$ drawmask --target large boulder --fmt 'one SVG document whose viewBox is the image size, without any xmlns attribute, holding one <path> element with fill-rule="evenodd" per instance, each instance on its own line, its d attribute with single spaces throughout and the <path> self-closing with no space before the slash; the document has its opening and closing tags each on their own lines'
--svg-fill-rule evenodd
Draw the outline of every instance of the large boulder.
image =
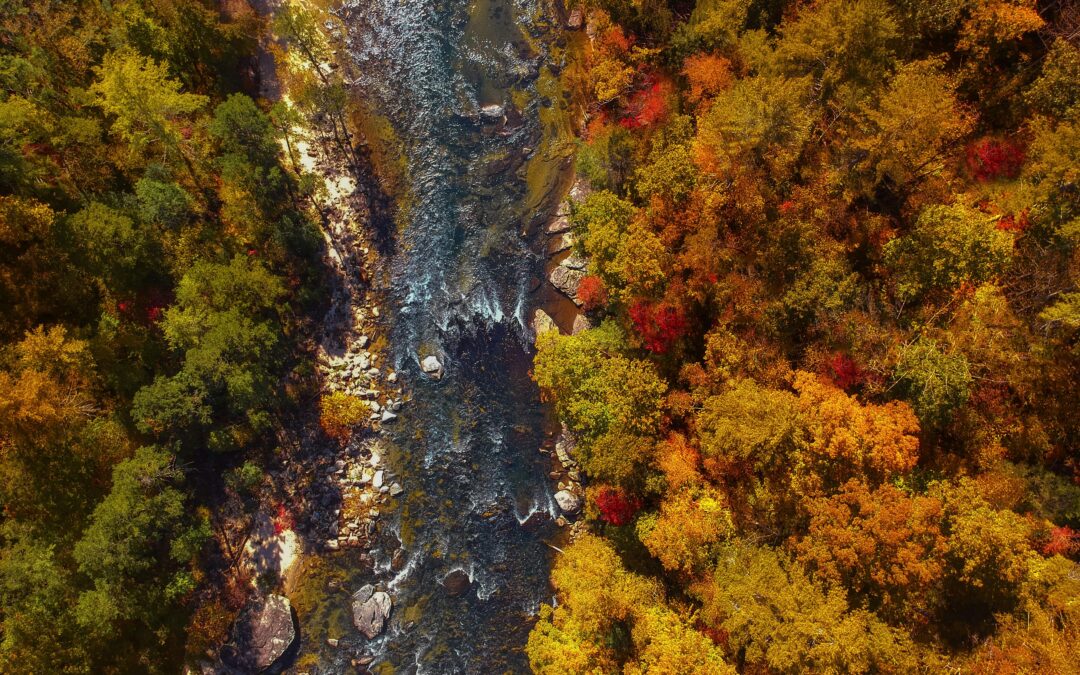
<svg viewBox="0 0 1080 675">
<path fill-rule="evenodd" d="M 552 285 L 580 306 L 580 302 L 577 298 L 578 288 L 582 279 L 585 275 L 585 271 L 572 269 L 560 265 L 554 268 L 550 274 L 549 279 Z"/>
<path fill-rule="evenodd" d="M 353 595 L 352 609 L 354 626 L 369 640 L 374 638 L 381 634 L 392 609 L 392 602 L 390 597 L 387 593 L 380 591 L 375 591 L 373 586 L 369 584 L 364 586 Z"/>
<path fill-rule="evenodd" d="M 222 657 L 229 665 L 244 672 L 254 673 L 279 672 L 283 669 L 283 658 L 297 640 L 297 629 L 289 599 L 283 596 L 271 594 L 263 598 L 256 598 L 242 611 L 234 626 L 232 642 L 222 651 Z"/>
<path fill-rule="evenodd" d="M 558 215 L 555 219 L 548 223 L 544 230 L 548 234 L 560 234 L 568 231 L 572 229 L 572 225 L 567 215 Z"/>
<path fill-rule="evenodd" d="M 554 496 L 556 502 L 562 511 L 569 514 L 575 513 L 581 508 L 581 500 L 579 496 L 574 493 L 567 490 L 559 490 Z"/>
<path fill-rule="evenodd" d="M 571 331 L 572 335 L 576 335 L 584 331 L 592 328 L 592 324 L 586 316 L 582 314 L 579 314 L 575 316 Z"/>
<path fill-rule="evenodd" d="M 565 231 L 561 233 L 552 235 L 548 241 L 546 249 L 548 256 L 552 256 L 558 253 L 568 250 L 574 245 L 575 239 L 572 232 Z"/>
<path fill-rule="evenodd" d="M 538 307 L 534 312 L 532 325 L 535 335 L 538 336 L 553 331 L 557 331 L 558 328 L 553 318 L 546 312 Z"/>
</svg>

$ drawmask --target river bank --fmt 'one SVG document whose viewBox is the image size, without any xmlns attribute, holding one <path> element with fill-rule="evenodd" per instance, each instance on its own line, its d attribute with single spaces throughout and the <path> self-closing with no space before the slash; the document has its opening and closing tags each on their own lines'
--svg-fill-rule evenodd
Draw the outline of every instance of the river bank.
<svg viewBox="0 0 1080 675">
<path fill-rule="evenodd" d="M 339 392 L 364 401 L 370 412 L 339 448 L 324 442 L 314 428 L 300 434 L 280 476 L 290 506 L 254 548 L 254 558 L 276 561 L 279 583 L 270 589 L 287 595 L 299 620 L 299 637 L 291 661 L 297 672 L 344 672 L 351 669 L 476 672 L 497 662 L 512 670 L 524 667 L 520 650 L 540 603 L 549 599 L 547 572 L 553 528 L 581 506 L 573 465 L 564 465 L 566 442 L 555 447 L 556 427 L 529 377 L 533 307 L 568 332 L 582 325 L 568 291 L 548 282 L 568 269 L 566 205 L 559 206 L 573 179 L 568 164 L 579 122 L 560 88 L 558 73 L 565 65 L 564 15 L 548 4 L 479 1 L 443 14 L 419 2 L 417 11 L 437 25 L 463 26 L 460 71 L 445 82 L 471 81 L 476 103 L 432 119 L 424 107 L 442 108 L 449 99 L 431 99 L 405 110 L 385 94 L 413 55 L 398 51 L 414 40 L 424 49 L 432 45 L 412 26 L 387 27 L 403 20 L 400 8 L 340 6 L 320 24 L 327 28 L 336 59 L 324 72 L 347 83 L 351 99 L 366 102 L 349 114 L 356 147 L 342 149 L 338 126 L 298 125 L 287 148 L 299 174 L 316 176 L 322 187 L 314 193 L 324 232 L 332 294 L 314 355 L 324 396 Z M 372 222 L 371 184 L 394 190 L 393 232 Z M 460 182 L 459 164 L 483 180 Z M 502 39 L 518 53 L 506 66 Z M 441 191 L 428 172 L 451 185 L 454 191 Z M 454 257 L 429 245 L 443 241 Z M 271 88 L 289 98 L 288 84 Z M 357 167 L 357 154 L 371 163 Z"/>
</svg>

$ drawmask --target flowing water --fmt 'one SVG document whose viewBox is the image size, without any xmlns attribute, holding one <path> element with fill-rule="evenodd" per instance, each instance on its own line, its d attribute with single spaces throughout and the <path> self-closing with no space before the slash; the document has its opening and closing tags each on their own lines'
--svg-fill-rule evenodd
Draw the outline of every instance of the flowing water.
<svg viewBox="0 0 1080 675">
<path fill-rule="evenodd" d="M 383 521 L 384 540 L 400 540 L 402 551 L 393 563 L 388 545 L 373 551 L 375 571 L 348 578 L 347 587 L 372 581 L 392 594 L 395 608 L 385 635 L 368 644 L 353 634 L 342 645 L 372 652 L 374 672 L 477 673 L 528 671 L 522 649 L 539 603 L 550 600 L 549 573 L 551 552 L 543 540 L 553 535 L 555 509 L 544 456 L 538 453 L 546 420 L 528 373 L 531 361 L 526 317 L 530 280 L 542 271 L 543 259 L 529 248 L 522 231 L 540 220 L 538 192 L 527 184 L 536 178 L 529 159 L 544 136 L 539 111 L 551 104 L 536 93 L 551 33 L 538 0 L 363 0 L 345 3 L 341 11 L 354 72 L 353 93 L 390 122 L 407 164 L 402 214 L 394 240 L 389 305 L 391 359 L 413 396 L 397 421 L 387 451 L 404 490 L 395 513 Z M 349 670 L 342 651 L 321 651 L 320 673 Z M 439 381 L 423 375 L 418 359 L 436 354 L 446 371 Z M 451 573 L 463 589 L 448 590 L 444 583 Z M 491 105 L 505 106 L 505 119 L 487 109 Z M 326 602 L 343 603 L 340 594 Z"/>
</svg>

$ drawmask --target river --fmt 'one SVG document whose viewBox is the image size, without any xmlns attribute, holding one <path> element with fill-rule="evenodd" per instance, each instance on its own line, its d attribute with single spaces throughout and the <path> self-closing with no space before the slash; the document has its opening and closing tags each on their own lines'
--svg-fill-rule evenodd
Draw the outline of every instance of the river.
<svg viewBox="0 0 1080 675">
<path fill-rule="evenodd" d="M 367 644 L 353 631 L 336 651 L 308 643 L 303 651 L 318 654 L 317 672 L 352 672 L 347 655 L 363 650 L 375 656 L 372 672 L 458 673 L 528 672 L 523 648 L 539 603 L 550 600 L 551 551 L 544 543 L 557 529 L 546 458 L 538 452 L 547 420 L 530 377 L 529 290 L 543 270 L 543 260 L 525 233 L 544 220 L 555 198 L 562 163 L 538 156 L 548 134 L 541 112 L 552 104 L 537 93 L 539 84 L 548 76 L 546 43 L 555 33 L 537 0 L 366 0 L 343 3 L 347 49 L 355 75 L 351 94 L 389 121 L 407 165 L 397 197 L 401 207 L 388 266 L 391 271 L 386 296 L 391 361 L 412 394 L 384 448 L 404 492 L 395 511 L 382 521 L 381 545 L 372 550 L 376 569 L 347 575 L 341 589 L 324 600 L 335 608 L 314 619 L 342 621 L 349 591 L 371 582 L 391 593 L 395 605 L 386 634 Z M 420 368 L 420 357 L 435 354 L 445 368 L 441 380 L 426 376 Z M 338 554 L 330 565 L 348 565 L 351 556 Z M 458 586 L 448 591 L 445 582 L 451 573 Z M 403 551 L 391 562 L 396 542 Z"/>
</svg>

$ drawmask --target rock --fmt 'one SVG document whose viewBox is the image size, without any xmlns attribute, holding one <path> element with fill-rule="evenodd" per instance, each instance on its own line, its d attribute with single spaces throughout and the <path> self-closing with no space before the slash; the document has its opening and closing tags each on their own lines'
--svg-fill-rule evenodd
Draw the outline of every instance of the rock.
<svg viewBox="0 0 1080 675">
<path fill-rule="evenodd" d="M 592 328 L 592 324 L 586 316 L 582 314 L 578 314 L 574 320 L 572 328 L 572 335 L 576 335 L 588 329 Z"/>
<path fill-rule="evenodd" d="M 548 234 L 557 234 L 569 231 L 572 227 L 572 226 L 567 215 L 559 215 L 545 227 L 545 232 Z"/>
<path fill-rule="evenodd" d="M 386 423 L 391 422 L 397 418 L 397 415 L 393 412 L 389 410 L 383 410 L 382 414 L 380 419 L 382 423 Z"/>
<path fill-rule="evenodd" d="M 548 257 L 563 251 L 570 249 L 573 245 L 575 240 L 572 232 L 563 232 L 563 233 L 553 236 L 548 241 L 546 250 Z"/>
<path fill-rule="evenodd" d="M 558 328 L 553 318 L 542 309 L 537 308 L 534 313 L 532 325 L 535 335 L 538 336 L 553 331 L 557 331 Z"/>
<path fill-rule="evenodd" d="M 561 266 L 557 266 L 551 273 L 549 279 L 553 286 L 566 295 L 577 304 L 579 302 L 576 297 L 579 285 L 582 279 L 585 275 L 584 271 L 571 269 Z"/>
<path fill-rule="evenodd" d="M 584 23 L 584 12 L 582 7 L 578 6 L 573 9 L 567 19 L 566 24 L 566 28 L 570 30 L 576 31 L 581 29 Z"/>
<path fill-rule="evenodd" d="M 576 270 L 585 270 L 588 264 L 588 260 L 586 258 L 574 256 L 573 255 L 563 260 L 559 263 L 560 266 Z"/>
<path fill-rule="evenodd" d="M 592 189 L 584 179 L 578 179 L 569 191 L 569 197 L 573 202 L 578 203 L 583 201 L 592 193 Z"/>
<path fill-rule="evenodd" d="M 274 668 L 297 640 L 297 630 L 294 620 L 290 601 L 284 596 L 272 594 L 252 601 L 241 613 L 233 629 L 233 642 L 222 651 L 222 658 L 234 667 L 250 672 L 262 672 Z"/>
<path fill-rule="evenodd" d="M 459 596 L 468 590 L 471 585 L 471 581 L 468 574 L 462 570 L 453 570 L 442 579 L 441 583 L 450 596 Z"/>
<path fill-rule="evenodd" d="M 576 442 L 564 426 L 555 446 L 556 455 L 560 462 L 565 467 L 572 467 L 576 466 L 576 462 L 573 458 L 572 454 L 576 446 Z"/>
<path fill-rule="evenodd" d="M 389 490 L 389 494 L 395 497 L 403 493 L 404 490 L 400 484 L 395 482 L 390 486 Z"/>
<path fill-rule="evenodd" d="M 372 480 L 372 485 L 375 489 L 379 489 L 383 486 L 384 476 L 384 472 L 385 471 L 381 470 L 376 471 Z"/>
<path fill-rule="evenodd" d="M 336 638 L 328 638 L 327 641 L 327 645 L 333 648 L 337 648 L 340 641 Z"/>
<path fill-rule="evenodd" d="M 325 544 L 327 549 L 333 551 L 339 550 L 339 543 L 337 539 L 328 539 Z"/>
<path fill-rule="evenodd" d="M 386 621 L 389 617 L 392 606 L 391 598 L 387 593 L 380 591 L 376 592 L 371 585 L 366 585 L 354 594 L 352 604 L 353 622 L 358 631 L 370 640 L 382 633 Z"/>
<path fill-rule="evenodd" d="M 390 372 L 386 378 L 388 383 L 392 384 L 398 382 L 398 376 L 396 372 Z"/>
<path fill-rule="evenodd" d="M 480 108 L 480 112 L 481 116 L 489 120 L 498 121 L 504 118 L 505 114 L 505 110 L 503 106 L 496 104 L 488 104 L 490 105 L 485 105 Z"/>
<path fill-rule="evenodd" d="M 554 496 L 557 503 L 560 509 L 567 513 L 575 513 L 581 508 L 581 500 L 577 495 L 567 490 L 559 490 Z"/>
<path fill-rule="evenodd" d="M 368 346 L 369 342 L 369 337 L 366 335 L 360 335 L 355 344 L 359 346 L 360 349 L 364 349 Z"/>
<path fill-rule="evenodd" d="M 443 367 L 437 356 L 429 355 L 422 360 L 421 367 L 424 372 L 434 379 L 441 379 L 443 372 Z"/>
</svg>

